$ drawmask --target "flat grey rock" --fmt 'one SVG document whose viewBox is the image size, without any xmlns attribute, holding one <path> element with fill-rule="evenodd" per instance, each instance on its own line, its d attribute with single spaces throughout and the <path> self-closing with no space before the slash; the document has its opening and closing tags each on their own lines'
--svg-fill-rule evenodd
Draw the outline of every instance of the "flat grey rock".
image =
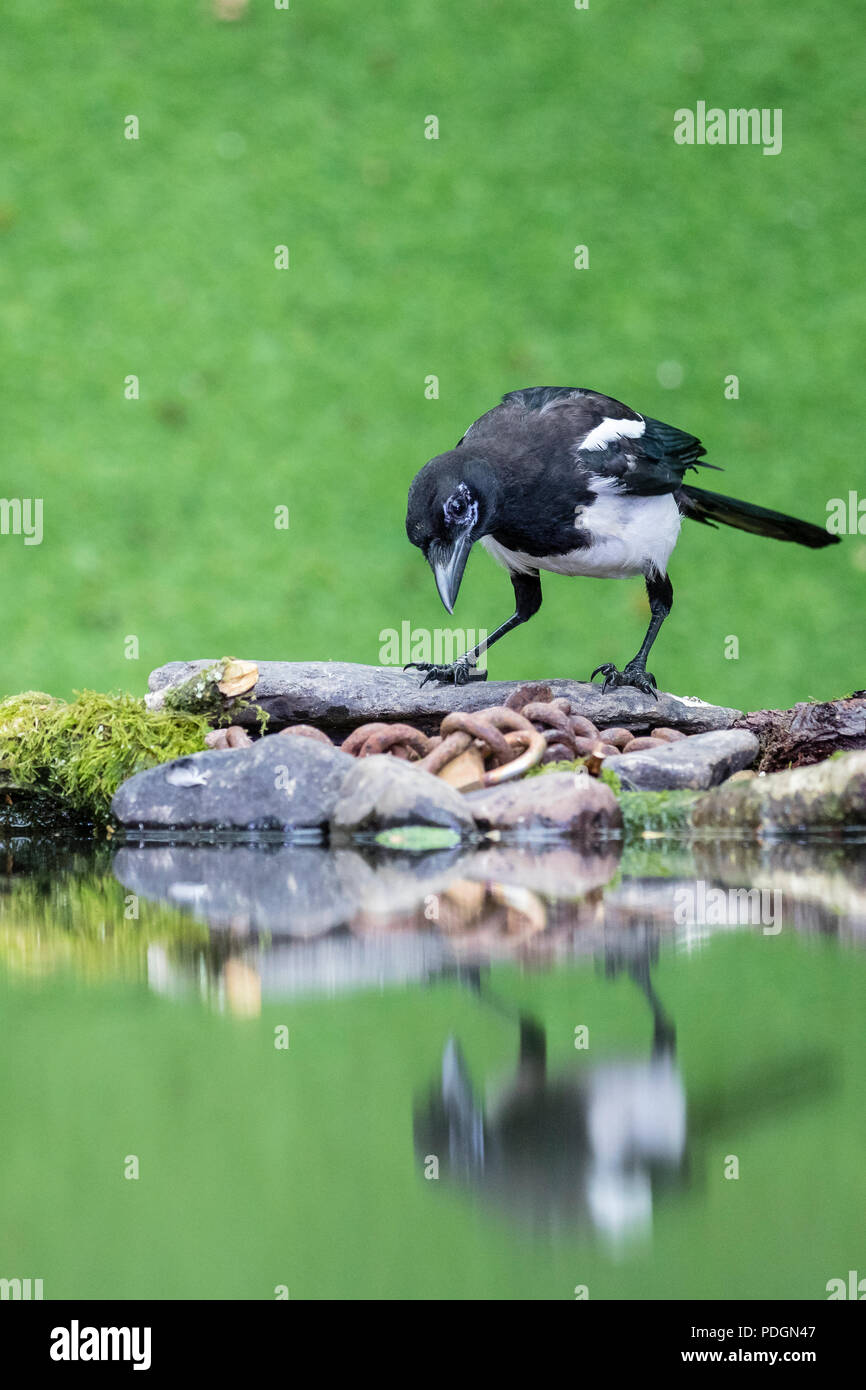
<svg viewBox="0 0 866 1390">
<path fill-rule="evenodd" d="M 656 748 L 611 756 L 605 760 L 604 767 L 618 774 L 624 790 L 708 789 L 722 782 L 735 772 L 749 766 L 759 755 L 759 743 L 754 734 L 744 729 L 729 729 L 700 734 Z"/>
<path fill-rule="evenodd" d="M 326 827 L 347 774 L 356 766 L 355 759 L 325 744 L 302 738 L 263 738 L 250 748 L 202 752 L 138 773 L 121 785 L 112 801 L 112 812 L 123 825 L 148 829 L 205 830 L 254 830 L 307 831 Z"/>
<path fill-rule="evenodd" d="M 390 828 L 420 825 L 448 829 L 463 837 L 474 832 L 474 822 L 463 796 L 443 780 L 392 756 L 380 754 L 353 761 L 343 754 L 354 766 L 345 779 L 331 816 L 330 827 L 332 839 L 341 840 L 353 835 L 373 835 Z M 287 738 L 278 740 L 283 743 L 303 741 Z"/>
<path fill-rule="evenodd" d="M 527 681 L 478 681 L 460 687 L 429 684 L 422 688 L 419 672 L 336 662 L 275 662 L 259 661 L 259 682 L 247 698 L 253 702 L 233 716 L 235 723 L 254 727 L 259 707 L 270 715 L 269 731 L 294 723 L 311 723 L 340 738 L 360 724 L 377 720 L 393 722 L 406 721 L 428 732 L 436 730 L 445 714 L 454 711 L 475 712 L 493 704 L 501 704 Z M 602 693 L 601 685 L 567 679 L 544 680 L 557 695 L 574 701 L 574 711 L 603 726 L 626 725 L 639 734 L 662 724 L 689 733 L 728 728 L 741 716 L 741 712 L 660 691 L 658 700 L 629 686 Z M 215 665 L 213 659 L 170 663 L 151 672 L 147 702 L 150 708 L 160 708 L 167 691 Z"/>
<path fill-rule="evenodd" d="M 769 774 L 719 788 L 698 801 L 693 811 L 693 823 L 698 829 L 726 832 L 770 834 L 806 830 L 835 829 L 861 829 L 866 826 L 866 751 L 852 751 L 819 763 Z"/>
<path fill-rule="evenodd" d="M 505 783 L 497 787 L 466 793 L 465 800 L 481 830 L 497 829 L 512 832 L 523 837 L 549 835 L 553 833 L 586 839 L 590 839 L 621 827 L 622 817 L 618 801 L 608 786 L 584 773 L 553 772 Z"/>
</svg>

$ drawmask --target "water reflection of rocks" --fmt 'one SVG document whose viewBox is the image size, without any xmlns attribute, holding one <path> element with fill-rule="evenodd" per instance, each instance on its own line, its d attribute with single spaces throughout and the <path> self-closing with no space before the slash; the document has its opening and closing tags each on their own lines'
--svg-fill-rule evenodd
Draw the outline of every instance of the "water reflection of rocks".
<svg viewBox="0 0 866 1390">
<path fill-rule="evenodd" d="M 414 1097 L 414 1162 L 472 1200 L 506 1214 L 517 1226 L 548 1233 L 584 1230 L 620 1245 L 650 1231 L 655 1204 L 706 1180 L 709 1151 L 782 1112 L 812 1106 L 836 1085 L 828 1059 L 817 1051 L 753 1058 L 746 1075 L 726 1075 L 723 1087 L 686 1096 L 676 1052 L 676 1029 L 653 985 L 653 966 L 666 945 L 693 950 L 715 931 L 779 932 L 760 918 L 762 895 L 777 895 L 778 930 L 832 934 L 842 941 L 861 940 L 866 932 L 866 847 L 854 843 L 690 844 L 648 840 L 623 854 L 619 843 L 582 851 L 558 843 L 534 847 L 500 844 L 469 852 L 458 849 L 422 855 L 280 846 L 127 846 L 117 853 L 114 872 L 129 891 L 181 907 L 211 925 L 206 949 L 151 946 L 147 960 L 150 984 L 163 993 L 201 992 L 216 1006 L 238 1015 L 257 1015 L 264 1000 L 455 980 L 514 1027 L 516 1059 L 512 1074 L 475 1086 L 459 1037 L 442 1037 L 440 1070 Z M 548 1064 L 545 1025 L 492 990 L 488 965 L 507 959 L 538 969 L 577 957 L 596 959 L 609 979 L 627 976 L 635 986 L 635 1006 L 647 1016 L 645 1050 L 596 1057 L 579 1051 L 567 1067 Z M 740 917 L 713 921 L 707 904 L 733 905 Z"/>
<path fill-rule="evenodd" d="M 151 978 L 155 988 L 174 990 L 224 973 L 227 959 L 254 972 L 265 997 L 346 990 L 434 977 L 451 968 L 510 958 L 528 964 L 602 953 L 628 941 L 637 928 L 688 950 L 715 932 L 735 929 L 771 934 L 787 929 L 861 940 L 866 932 L 866 844 L 849 842 L 767 843 L 716 841 L 685 843 L 647 840 L 623 854 L 618 842 L 583 851 L 560 843 L 533 846 L 501 844 L 470 851 L 458 849 L 416 854 L 293 846 L 145 844 L 120 848 L 114 862 L 115 874 L 131 893 L 178 907 L 211 926 L 210 944 L 199 959 L 170 959 L 163 948 L 151 948 Z"/>
</svg>

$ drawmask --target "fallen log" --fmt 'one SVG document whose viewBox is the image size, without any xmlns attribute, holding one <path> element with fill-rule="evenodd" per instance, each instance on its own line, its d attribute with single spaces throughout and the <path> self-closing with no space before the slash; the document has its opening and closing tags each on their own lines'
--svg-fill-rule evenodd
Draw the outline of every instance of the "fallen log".
<svg viewBox="0 0 866 1390">
<path fill-rule="evenodd" d="M 757 766 L 760 771 L 769 772 L 818 763 L 836 752 L 866 749 L 866 691 L 861 690 L 846 698 L 822 702 L 802 702 L 786 710 L 763 710 L 753 712 L 736 721 L 735 727 L 750 730 L 758 737 L 761 751 Z"/>
</svg>

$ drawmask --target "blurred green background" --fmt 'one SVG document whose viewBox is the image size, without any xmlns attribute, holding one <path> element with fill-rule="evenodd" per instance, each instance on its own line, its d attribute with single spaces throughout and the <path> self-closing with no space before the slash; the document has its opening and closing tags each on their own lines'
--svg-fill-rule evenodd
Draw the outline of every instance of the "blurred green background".
<svg viewBox="0 0 866 1390">
<path fill-rule="evenodd" d="M 210 656 L 377 661 L 384 628 L 494 625 L 511 612 L 511 585 L 485 555 L 473 557 L 453 620 L 441 609 L 429 571 L 403 531 L 406 488 L 415 471 L 509 389 L 536 384 L 593 386 L 699 435 L 725 472 L 708 485 L 822 523 L 828 500 L 862 486 L 859 379 L 866 291 L 859 272 L 866 221 L 862 14 L 826 0 L 794 8 L 780 0 L 699 6 L 631 0 L 576 11 L 568 0 L 385 3 L 237 0 L 182 5 L 8 0 L 2 29 L 5 109 L 0 202 L 4 497 L 44 498 L 44 543 L 0 535 L 0 581 L 4 598 L 2 694 L 25 689 L 144 688 L 148 670 L 166 660 Z M 745 707 L 841 694 L 864 684 L 860 610 L 866 579 L 866 536 L 821 553 L 687 525 L 671 567 L 677 603 L 651 663 L 663 687 Z M 540 616 L 490 655 L 492 677 L 586 675 L 599 661 L 629 659 L 641 638 L 646 608 L 642 585 L 548 577 Z M 783 108 L 783 153 L 771 159 L 757 147 L 679 147 L 672 139 L 675 109 L 708 105 Z M 590 269 L 573 269 L 574 245 L 589 246 Z M 290 247 L 290 269 L 274 269 L 274 246 Z M 726 375 L 739 376 L 740 400 L 724 399 Z M 124 379 L 139 376 L 140 400 L 125 400 Z M 139 117 L 140 139 L 123 138 L 127 115 Z M 277 506 L 290 507 L 290 529 L 274 529 Z M 440 119 L 439 141 L 423 138 L 429 114 Z M 424 398 L 429 374 L 440 378 L 439 400 Z M 739 660 L 724 658 L 728 636 L 739 637 Z M 139 660 L 124 657 L 128 636 L 139 638 Z"/>
</svg>

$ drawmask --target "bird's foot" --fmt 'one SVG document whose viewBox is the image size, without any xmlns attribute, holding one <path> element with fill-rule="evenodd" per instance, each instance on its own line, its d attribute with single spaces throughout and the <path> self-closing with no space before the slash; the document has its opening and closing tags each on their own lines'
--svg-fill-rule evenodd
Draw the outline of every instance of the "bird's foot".
<svg viewBox="0 0 866 1390">
<path fill-rule="evenodd" d="M 590 678 L 591 682 L 599 674 L 604 675 L 603 694 L 611 687 L 631 686 L 658 699 L 655 677 L 639 663 L 632 661 L 620 672 L 613 663 L 605 663 L 594 669 Z"/>
<path fill-rule="evenodd" d="M 477 671 L 476 661 L 465 655 L 452 663 L 445 665 L 423 662 L 409 662 L 403 669 L 408 670 L 413 668 L 425 672 L 421 687 L 432 681 L 442 684 L 464 685 L 470 682 L 487 680 L 487 670 Z"/>
</svg>

